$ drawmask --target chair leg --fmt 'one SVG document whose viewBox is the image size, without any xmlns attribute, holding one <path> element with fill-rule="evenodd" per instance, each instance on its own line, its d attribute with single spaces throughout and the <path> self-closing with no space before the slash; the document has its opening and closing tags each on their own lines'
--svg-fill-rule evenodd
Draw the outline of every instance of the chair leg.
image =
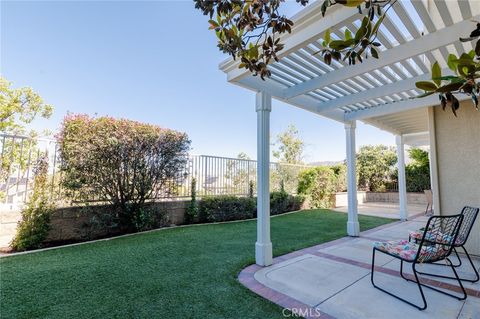
<svg viewBox="0 0 480 319">
<path fill-rule="evenodd" d="M 453 265 L 452 263 L 453 268 L 454 267 L 460 267 L 462 265 L 462 261 L 455 247 L 453 247 L 453 250 L 455 254 L 458 261 L 458 264 Z"/>
<path fill-rule="evenodd" d="M 403 260 L 400 260 L 400 274 L 402 278 L 408 281 L 408 278 L 405 277 L 403 273 Z"/>
<path fill-rule="evenodd" d="M 374 287 L 393 297 L 402 301 L 420 310 L 424 310 L 427 308 L 427 304 L 421 285 L 417 282 L 423 302 L 423 306 L 418 305 L 411 302 L 392 293 L 376 285 L 374 281 L 374 273 L 375 265 L 374 267 L 375 259 L 375 254 L 376 248 L 373 248 L 372 259 L 371 278 L 371 282 Z M 403 260 L 400 261 L 402 262 L 401 266 L 403 269 Z M 419 279 L 418 278 L 415 273 L 416 278 Z M 402 274 L 403 270 L 401 270 Z M 403 278 L 407 280 L 409 279 Z"/>
<path fill-rule="evenodd" d="M 450 296 L 459 300 L 464 300 L 468 297 L 467 296 L 465 289 L 460 278 L 459 277 L 455 267 L 453 267 L 449 258 L 446 258 L 455 276 L 456 277 L 452 277 L 449 279 L 456 279 L 463 294 L 462 298 L 458 296 L 453 294 L 448 293 L 444 291 L 428 285 L 420 283 L 420 281 L 418 281 L 418 277 L 417 274 L 421 274 L 423 273 L 417 271 L 415 267 L 416 265 L 415 263 L 413 264 L 412 269 L 413 271 L 418 284 L 422 286 L 436 291 L 446 295 Z M 415 282 L 414 280 L 406 279 L 409 281 Z"/>
<path fill-rule="evenodd" d="M 480 280 L 480 277 L 478 272 L 470 256 L 466 250 L 464 246 L 461 246 L 465 253 L 475 274 L 475 279 L 464 278 L 460 278 L 461 281 L 465 281 L 474 283 Z M 458 278 L 451 276 L 440 275 L 431 273 L 430 273 L 417 271 L 419 274 L 433 277 L 449 279 L 453 279 L 454 280 Z M 456 248 L 454 248 L 454 251 L 458 260 L 459 260 L 459 263 L 454 265 L 453 263 L 450 265 L 441 264 L 435 263 L 431 263 L 431 265 L 449 266 L 452 267 L 456 268 L 461 266 L 462 262 Z"/>
<path fill-rule="evenodd" d="M 461 246 L 465 253 L 469 261 L 471 266 L 474 271 L 476 277 L 477 278 L 473 280 L 463 279 L 462 280 L 468 281 L 473 283 L 478 281 L 480 280 L 480 276 L 470 256 L 464 246 Z"/>
</svg>

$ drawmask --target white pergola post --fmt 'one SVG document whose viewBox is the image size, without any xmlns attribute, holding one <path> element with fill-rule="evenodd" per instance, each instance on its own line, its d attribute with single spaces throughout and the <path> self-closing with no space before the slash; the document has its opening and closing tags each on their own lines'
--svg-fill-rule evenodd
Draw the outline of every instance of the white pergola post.
<svg viewBox="0 0 480 319">
<path fill-rule="evenodd" d="M 403 222 L 408 219 L 407 201 L 406 182 L 405 168 L 404 145 L 404 140 L 402 135 L 397 135 L 396 138 L 397 153 L 398 163 L 397 162 L 398 168 L 398 190 L 399 194 L 400 214 L 400 218 Z"/>
<path fill-rule="evenodd" d="M 271 95 L 264 92 L 259 92 L 256 96 L 257 128 L 257 240 L 255 246 L 255 250 L 256 264 L 263 266 L 267 266 L 272 264 L 272 245 L 270 237 L 270 202 L 269 181 L 270 171 L 269 173 L 270 151 L 270 129 Z"/>
<path fill-rule="evenodd" d="M 347 232 L 349 236 L 359 236 L 360 230 L 358 219 L 357 194 L 356 167 L 356 154 L 355 137 L 356 121 L 351 121 L 353 122 L 345 123 L 346 139 L 347 168 L 347 180 L 348 202 L 348 213 Z"/>
</svg>

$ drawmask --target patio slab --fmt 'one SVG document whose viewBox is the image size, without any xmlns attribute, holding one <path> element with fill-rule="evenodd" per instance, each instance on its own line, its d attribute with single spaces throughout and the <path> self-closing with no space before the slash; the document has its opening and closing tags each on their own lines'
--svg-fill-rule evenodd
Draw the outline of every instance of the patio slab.
<svg viewBox="0 0 480 319">
<path fill-rule="evenodd" d="M 420 311 L 398 300 L 379 290 L 372 287 L 370 280 L 370 276 L 367 276 L 346 289 L 335 295 L 325 302 L 317 306 L 318 309 L 331 315 L 337 318 L 348 319 L 355 319 L 364 318 L 377 319 L 386 318 L 393 319 L 416 318 L 420 319 L 425 318 L 445 319 L 456 318 L 462 309 L 463 303 L 445 295 L 426 289 L 424 291 L 428 304 L 428 308 L 424 311 Z M 416 285 L 410 283 L 398 277 L 375 272 L 375 279 L 376 284 L 401 295 L 409 301 L 417 303 L 421 303 L 421 298 Z"/>
<path fill-rule="evenodd" d="M 356 238 L 341 245 L 337 245 L 318 250 L 319 252 L 323 253 L 332 254 L 330 255 L 346 258 L 357 261 L 365 263 L 370 263 L 372 259 L 372 240 L 367 238 Z M 377 265 L 384 265 L 390 263 L 394 258 L 385 254 L 382 256 L 379 255 L 376 261 Z"/>
<path fill-rule="evenodd" d="M 255 279 L 261 283 L 280 292 L 299 300 L 310 306 L 314 306 L 358 280 L 368 274 L 368 270 L 342 263 L 318 257 L 310 254 L 307 254 L 274 266 L 262 269 L 255 274 Z"/>
<path fill-rule="evenodd" d="M 480 318 L 480 283 L 464 283 L 468 296 L 466 300 L 461 301 L 426 288 L 424 290 L 428 305 L 426 310 L 420 311 L 374 288 L 370 281 L 372 241 L 406 238 L 409 230 L 414 230 L 425 225 L 427 218 L 423 216 L 418 216 L 406 222 L 397 222 L 361 233 L 357 238 L 347 237 L 331 242 L 300 250 L 274 259 L 274 264 L 268 267 L 248 266 L 239 276 L 240 281 L 251 290 L 287 309 L 298 309 L 309 310 L 304 317 L 311 318 L 327 318 L 350 319 L 417 318 L 454 319 Z M 420 301 L 419 291 L 415 284 L 404 280 L 399 276 L 399 261 L 384 254 L 378 254 L 376 260 L 375 282 L 379 285 L 400 294 L 407 299 L 416 302 Z M 452 280 L 425 276 L 420 280 L 438 288 L 454 293 L 458 290 L 458 284 Z M 428 265 L 421 265 L 426 270 L 434 270 L 441 273 L 448 273 L 448 267 Z M 472 276 L 464 259 L 459 271 L 460 276 Z M 477 255 L 474 259 L 475 267 L 480 269 L 480 259 Z M 406 267 L 406 273 L 412 272 Z"/>
<path fill-rule="evenodd" d="M 399 203 L 375 202 L 365 202 L 358 205 L 357 209 L 359 214 L 373 216 L 396 219 L 399 219 Z M 407 207 L 410 216 L 416 215 L 425 212 L 425 205 L 413 204 L 408 204 Z M 344 212 L 348 212 L 348 206 L 339 206 L 334 209 L 335 211 Z"/>
</svg>

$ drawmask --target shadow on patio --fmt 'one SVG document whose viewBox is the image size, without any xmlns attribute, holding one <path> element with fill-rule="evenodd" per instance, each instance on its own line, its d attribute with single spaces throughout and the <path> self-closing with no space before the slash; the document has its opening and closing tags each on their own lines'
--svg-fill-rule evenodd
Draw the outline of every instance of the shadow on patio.
<svg viewBox="0 0 480 319">
<path fill-rule="evenodd" d="M 284 310 L 284 314 L 291 316 L 293 312 L 308 318 L 337 318 L 341 319 L 382 318 L 480 318 L 480 283 L 463 282 L 469 297 L 463 302 L 428 289 L 424 289 L 429 307 L 424 311 L 420 311 L 374 288 L 370 281 L 370 271 L 372 252 L 372 242 L 408 238 L 408 231 L 417 229 L 425 225 L 427 218 L 423 216 L 418 216 L 409 221 L 390 224 L 361 233 L 360 237 L 347 237 L 320 245 L 308 248 L 275 258 L 273 266 L 265 267 L 254 265 L 245 268 L 239 275 L 240 282 L 259 295 L 289 310 Z M 387 255 L 378 254 L 376 264 L 379 270 L 375 272 L 376 283 L 396 292 L 408 299 L 417 302 L 420 298 L 417 286 L 402 279 L 398 273 L 399 261 Z M 429 279 L 421 277 L 431 285 L 457 292 L 455 282 L 447 279 Z M 474 276 L 468 268 L 468 263 L 464 262 L 459 271 L 460 276 Z M 433 265 L 422 265 L 423 270 L 441 272 L 448 269 Z M 480 260 L 477 256 L 474 260 L 476 267 L 480 269 Z"/>
</svg>

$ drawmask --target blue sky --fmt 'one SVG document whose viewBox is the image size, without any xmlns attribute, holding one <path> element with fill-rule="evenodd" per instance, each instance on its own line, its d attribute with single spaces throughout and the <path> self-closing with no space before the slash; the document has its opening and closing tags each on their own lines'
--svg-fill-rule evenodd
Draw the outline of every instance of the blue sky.
<svg viewBox="0 0 480 319">
<path fill-rule="evenodd" d="M 192 153 L 235 157 L 240 152 L 245 152 L 254 159 L 256 155 L 256 115 L 254 109 L 254 93 L 227 83 L 225 75 L 218 69 L 218 64 L 226 57 L 217 50 L 215 37 L 208 29 L 207 18 L 193 8 L 193 1 L 80 1 L 55 1 L 51 2 L 1 1 L 1 74 L 17 86 L 31 86 L 49 103 L 55 105 L 55 113 L 49 121 L 36 121 L 35 128 L 56 130 L 67 112 L 108 115 L 133 119 L 187 132 L 192 141 Z M 341 160 L 345 158 L 344 128 L 341 124 L 274 100 L 271 118 L 272 139 L 290 124 L 296 125 L 307 145 L 306 161 Z M 358 125 L 357 146 L 367 144 L 394 144 L 394 137 L 371 126 Z M 285 9 L 289 14 L 299 8 L 292 0 Z"/>
</svg>

